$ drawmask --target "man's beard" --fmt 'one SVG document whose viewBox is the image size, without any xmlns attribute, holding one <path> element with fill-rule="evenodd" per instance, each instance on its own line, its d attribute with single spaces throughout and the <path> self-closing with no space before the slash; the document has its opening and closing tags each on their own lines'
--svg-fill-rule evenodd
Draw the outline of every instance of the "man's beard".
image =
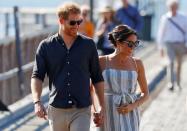
<svg viewBox="0 0 187 131">
<path fill-rule="evenodd" d="M 74 32 L 70 30 L 68 31 L 67 29 L 66 34 L 72 37 L 76 37 L 78 32 L 76 32 L 78 31 Z"/>
</svg>

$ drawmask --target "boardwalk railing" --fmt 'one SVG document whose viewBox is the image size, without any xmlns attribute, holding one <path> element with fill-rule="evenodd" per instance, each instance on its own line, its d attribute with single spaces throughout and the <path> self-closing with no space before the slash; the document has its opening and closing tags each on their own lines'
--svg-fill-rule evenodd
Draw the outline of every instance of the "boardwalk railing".
<svg viewBox="0 0 187 131">
<path fill-rule="evenodd" d="M 23 32 L 28 32 L 28 29 L 31 28 L 29 29 L 33 28 L 36 29 L 41 28 L 39 29 L 44 28 L 50 25 L 54 25 L 57 24 L 57 17 L 55 11 L 56 13 L 56 9 L 54 8 L 20 8 L 18 9 L 19 15 L 19 19 L 21 26 L 22 33 Z M 0 14 L 3 18 L 4 16 L 4 21 L 2 21 L 2 25 L 4 25 L 5 29 L 4 35 L 7 36 L 9 36 L 11 27 L 14 23 L 12 21 L 13 17 L 12 15 L 14 11 L 13 12 L 13 8 L 1 8 L 0 10 Z M 28 25 L 31 26 L 28 28 Z"/>
<path fill-rule="evenodd" d="M 5 40 L 0 41 L 0 100 L 1 100 L 8 105 L 13 103 L 18 100 L 22 98 L 26 95 L 30 93 L 30 81 L 33 64 L 34 59 L 36 50 L 41 40 L 42 40 L 50 35 L 55 33 L 58 29 L 53 27 L 54 28 L 49 28 L 39 32 L 35 33 L 32 36 L 31 34 L 27 35 L 21 37 L 21 46 L 20 44 L 22 55 L 22 62 L 24 66 L 22 67 L 23 69 L 24 83 L 23 95 L 22 93 L 22 89 L 20 89 L 17 74 L 18 76 L 18 71 L 16 57 L 16 47 L 15 42 L 13 39 L 6 42 Z"/>
</svg>

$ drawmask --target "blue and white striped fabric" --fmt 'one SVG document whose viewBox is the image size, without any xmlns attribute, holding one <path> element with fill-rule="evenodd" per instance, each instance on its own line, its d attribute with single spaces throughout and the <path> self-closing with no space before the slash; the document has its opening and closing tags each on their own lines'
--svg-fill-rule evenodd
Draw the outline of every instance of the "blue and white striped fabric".
<svg viewBox="0 0 187 131">
<path fill-rule="evenodd" d="M 138 131 L 139 129 L 140 116 L 139 111 L 137 108 L 127 114 L 123 115 L 118 113 L 116 109 L 116 107 L 120 105 L 121 103 L 125 104 L 132 103 L 138 99 L 136 93 L 135 94 L 137 82 L 137 72 L 135 71 L 131 71 L 112 69 L 105 69 L 103 72 L 103 76 L 105 80 L 105 93 L 106 111 L 106 115 L 105 113 L 106 118 L 104 127 L 104 131 Z"/>
</svg>

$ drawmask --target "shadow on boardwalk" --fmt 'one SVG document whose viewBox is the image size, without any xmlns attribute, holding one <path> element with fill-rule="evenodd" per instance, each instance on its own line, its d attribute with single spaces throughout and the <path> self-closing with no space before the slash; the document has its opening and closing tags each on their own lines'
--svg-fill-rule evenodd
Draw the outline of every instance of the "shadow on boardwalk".
<svg viewBox="0 0 187 131">
<path fill-rule="evenodd" d="M 159 93 L 157 97 L 146 110 L 142 116 L 140 131 L 187 131 L 187 109 L 186 105 L 187 99 L 187 83 L 186 79 L 187 75 L 187 61 L 186 61 L 183 66 L 182 71 L 182 91 L 176 88 L 173 92 L 169 91 L 166 87 L 166 80 L 165 78 L 163 82 L 165 83 L 164 86 L 158 88 L 163 88 L 163 90 Z"/>
</svg>

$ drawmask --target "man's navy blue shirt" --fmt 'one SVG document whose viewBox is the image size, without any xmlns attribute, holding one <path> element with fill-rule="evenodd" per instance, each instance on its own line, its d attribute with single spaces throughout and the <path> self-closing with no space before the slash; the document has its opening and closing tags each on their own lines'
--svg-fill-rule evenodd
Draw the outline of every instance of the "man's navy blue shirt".
<svg viewBox="0 0 187 131">
<path fill-rule="evenodd" d="M 37 78 L 43 81 L 47 72 L 49 79 L 49 83 L 50 95 L 49 104 L 57 108 L 70 108 L 74 104 L 78 108 L 87 107 L 91 105 L 90 86 L 90 77 L 93 84 L 103 81 L 103 79 L 100 67 L 99 68 L 98 54 L 93 40 L 79 34 L 70 49 L 67 48 L 62 38 L 58 33 L 42 41 L 39 46 L 36 53 L 35 63 L 33 69 L 32 78 Z"/>
</svg>

